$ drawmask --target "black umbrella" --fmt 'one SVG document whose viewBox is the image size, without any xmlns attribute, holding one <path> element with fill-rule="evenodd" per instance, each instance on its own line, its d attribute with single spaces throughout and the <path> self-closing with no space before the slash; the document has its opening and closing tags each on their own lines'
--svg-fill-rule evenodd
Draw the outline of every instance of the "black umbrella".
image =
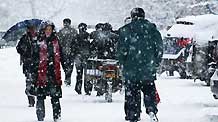
<svg viewBox="0 0 218 122">
<path fill-rule="evenodd" d="M 29 19 L 31 20 L 26 20 L 19 22 L 14 25 L 8 30 L 6 32 L 3 36 L 2 39 L 6 40 L 6 42 L 14 41 L 15 42 L 21 38 L 22 36 L 26 31 L 27 25 L 29 25 L 30 24 L 36 26 L 34 27 L 39 27 L 39 26 L 42 21 L 43 20 L 37 19 Z"/>
</svg>

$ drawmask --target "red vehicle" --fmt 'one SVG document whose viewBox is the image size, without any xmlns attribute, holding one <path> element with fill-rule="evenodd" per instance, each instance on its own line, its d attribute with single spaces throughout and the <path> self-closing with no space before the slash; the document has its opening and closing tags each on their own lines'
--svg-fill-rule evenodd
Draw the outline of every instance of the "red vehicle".
<svg viewBox="0 0 218 122">
<path fill-rule="evenodd" d="M 167 37 L 163 39 L 163 41 L 164 53 L 162 59 L 163 59 L 162 62 L 160 73 L 164 72 L 165 71 L 169 71 L 169 75 L 172 76 L 174 71 L 178 71 L 181 77 L 182 78 L 187 78 L 188 75 L 186 71 L 186 63 L 189 59 L 192 52 L 192 48 L 193 44 L 192 39 L 186 38 L 171 37 Z"/>
</svg>

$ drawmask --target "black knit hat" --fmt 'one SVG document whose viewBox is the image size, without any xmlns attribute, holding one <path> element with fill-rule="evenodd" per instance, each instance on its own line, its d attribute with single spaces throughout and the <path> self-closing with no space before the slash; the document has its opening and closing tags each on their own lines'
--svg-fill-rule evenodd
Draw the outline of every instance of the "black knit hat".
<svg viewBox="0 0 218 122">
<path fill-rule="evenodd" d="M 65 18 L 63 21 L 64 24 L 69 24 L 70 25 L 71 24 L 71 20 L 69 18 Z"/>
<path fill-rule="evenodd" d="M 83 23 L 80 23 L 78 26 L 79 29 L 87 29 L 87 24 Z"/>
<path fill-rule="evenodd" d="M 138 7 L 139 8 L 133 8 L 131 11 L 131 18 L 137 18 L 135 17 L 139 18 L 138 17 L 144 18 L 145 17 L 145 13 L 143 9 Z"/>
<path fill-rule="evenodd" d="M 42 21 L 40 25 L 40 30 L 44 30 L 47 26 L 51 26 L 53 31 L 55 28 L 55 26 L 53 22 L 49 20 L 45 20 L 47 21 Z"/>
</svg>

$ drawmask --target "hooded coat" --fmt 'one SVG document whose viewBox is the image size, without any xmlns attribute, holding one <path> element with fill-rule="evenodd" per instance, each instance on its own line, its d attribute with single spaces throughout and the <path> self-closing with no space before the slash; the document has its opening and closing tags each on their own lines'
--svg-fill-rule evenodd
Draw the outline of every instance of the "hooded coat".
<svg viewBox="0 0 218 122">
<path fill-rule="evenodd" d="M 125 80 L 136 81 L 151 81 L 156 80 L 156 75 L 157 67 L 159 67 L 161 60 L 163 52 L 163 44 L 160 32 L 159 32 L 154 24 L 145 19 L 135 19 L 130 23 L 120 28 L 118 34 L 119 32 L 119 39 L 117 48 L 118 52 L 118 58 L 121 65 L 123 65 L 123 70 L 122 70 Z"/>
</svg>

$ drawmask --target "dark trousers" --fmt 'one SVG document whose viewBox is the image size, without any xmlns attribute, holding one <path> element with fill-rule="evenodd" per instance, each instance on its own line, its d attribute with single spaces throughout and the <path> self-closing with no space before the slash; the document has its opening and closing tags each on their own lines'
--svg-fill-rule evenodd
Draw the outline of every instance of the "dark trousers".
<svg viewBox="0 0 218 122">
<path fill-rule="evenodd" d="M 30 91 L 32 83 L 32 78 L 31 74 L 29 70 L 25 70 L 24 74 L 25 72 L 26 82 L 26 87 L 25 92 L 27 96 L 29 105 L 29 107 L 33 107 L 35 103 L 35 97 L 32 95 L 30 95 Z"/>
<path fill-rule="evenodd" d="M 46 97 L 44 96 L 38 96 L 37 98 L 36 111 L 37 117 L 39 121 L 43 121 L 45 117 L 45 105 L 44 101 Z M 53 110 L 53 119 L 56 120 L 60 118 L 61 116 L 61 108 L 59 98 L 55 97 L 52 97 L 51 100 L 51 102 Z"/>
<path fill-rule="evenodd" d="M 73 70 L 73 68 L 68 68 L 64 70 L 65 74 L 65 81 L 64 81 L 66 85 L 71 85 L 71 77 Z M 73 67 L 73 66 L 72 65 L 72 67 Z"/>
<path fill-rule="evenodd" d="M 33 107 L 35 103 L 35 98 L 36 97 L 32 96 L 27 95 L 28 101 L 29 103 L 29 107 Z"/>
<path fill-rule="evenodd" d="M 75 62 L 77 74 L 76 78 L 76 82 L 75 91 L 79 94 L 81 94 L 82 82 L 83 82 L 82 75 L 83 77 L 83 72 L 85 72 L 84 79 L 84 89 L 86 94 L 89 95 L 91 94 L 92 89 L 92 85 L 91 81 L 88 81 L 86 77 L 87 67 L 86 68 L 87 64 L 86 63 L 88 62 L 81 60 L 83 59 L 76 58 Z"/>
<path fill-rule="evenodd" d="M 140 117 L 141 109 L 141 90 L 143 93 L 144 99 L 143 97 L 145 107 L 146 109 L 146 113 L 153 112 L 156 114 L 158 112 L 156 98 L 156 89 L 154 81 L 145 82 L 145 83 L 138 81 L 139 82 L 133 81 L 126 81 L 125 84 L 125 101 L 124 108 L 126 116 L 129 120 L 137 121 Z"/>
<path fill-rule="evenodd" d="M 74 63 L 74 58 L 70 55 L 63 55 L 63 61 L 62 66 L 65 73 L 65 81 L 64 81 L 66 85 L 71 85 L 71 76 L 73 71 Z"/>
</svg>

